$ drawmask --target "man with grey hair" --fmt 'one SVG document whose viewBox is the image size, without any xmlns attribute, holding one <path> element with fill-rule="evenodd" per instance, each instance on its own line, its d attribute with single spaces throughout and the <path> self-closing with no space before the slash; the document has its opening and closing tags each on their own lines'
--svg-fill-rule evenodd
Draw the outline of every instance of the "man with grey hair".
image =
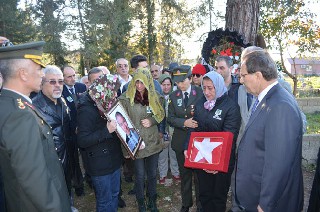
<svg viewBox="0 0 320 212">
<path fill-rule="evenodd" d="M 42 82 L 42 86 L 41 90 L 33 99 L 33 104 L 38 110 L 42 115 L 47 123 L 52 127 L 52 131 L 55 148 L 64 171 L 64 174 L 67 186 L 70 198 L 71 196 L 71 169 L 68 155 L 71 153 L 67 151 L 67 143 L 71 141 L 71 130 L 70 126 L 71 122 L 70 113 L 69 109 L 62 95 L 64 80 L 62 72 L 57 66 L 52 65 L 48 65 L 43 69 L 44 75 Z"/>
<path fill-rule="evenodd" d="M 87 89 L 88 89 L 90 85 L 89 86 L 88 76 L 86 75 L 82 77 L 79 81 L 81 83 L 85 84 Z"/>
<path fill-rule="evenodd" d="M 129 68 L 128 61 L 124 58 L 121 58 L 117 59 L 115 64 L 116 66 L 117 74 L 119 78 L 121 85 L 120 90 L 122 94 L 122 89 L 125 84 L 129 82 L 132 78 L 129 74 Z"/>
<path fill-rule="evenodd" d="M 247 90 L 256 97 L 255 101 L 251 109 L 250 117 L 239 145 L 238 150 L 237 164 L 235 172 L 236 181 L 235 186 L 235 198 L 241 210 L 252 211 L 278 212 L 287 211 L 297 212 L 303 210 L 303 180 L 301 167 L 302 149 L 302 136 L 303 134 L 301 116 L 296 100 L 277 82 L 277 71 L 275 63 L 266 51 L 254 51 L 244 57 L 241 65 L 240 76 L 240 82 L 243 83 Z"/>
</svg>

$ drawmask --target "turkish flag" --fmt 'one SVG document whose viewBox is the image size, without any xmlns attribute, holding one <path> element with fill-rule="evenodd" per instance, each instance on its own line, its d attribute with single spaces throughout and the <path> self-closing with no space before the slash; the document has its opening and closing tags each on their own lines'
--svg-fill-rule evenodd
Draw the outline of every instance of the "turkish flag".
<svg viewBox="0 0 320 212">
<path fill-rule="evenodd" d="M 188 159 L 185 160 L 185 166 L 191 168 L 213 170 L 227 172 L 228 170 L 229 163 L 232 145 L 233 139 L 233 134 L 230 132 L 192 132 L 190 138 L 189 146 L 187 151 Z"/>
</svg>

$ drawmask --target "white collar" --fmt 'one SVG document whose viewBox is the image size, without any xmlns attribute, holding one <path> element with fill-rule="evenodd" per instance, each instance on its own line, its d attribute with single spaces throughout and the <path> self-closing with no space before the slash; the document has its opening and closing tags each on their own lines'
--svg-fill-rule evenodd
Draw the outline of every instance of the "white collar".
<svg viewBox="0 0 320 212">
<path fill-rule="evenodd" d="M 277 79 L 276 81 L 266 87 L 258 96 L 259 104 L 262 100 L 267 94 L 271 88 L 278 84 L 278 83 Z"/>
<path fill-rule="evenodd" d="M 17 91 L 3 87 L 4 90 L 8 90 L 13 92 L 24 97 L 28 102 L 32 104 L 32 100 L 27 96 Z"/>
</svg>

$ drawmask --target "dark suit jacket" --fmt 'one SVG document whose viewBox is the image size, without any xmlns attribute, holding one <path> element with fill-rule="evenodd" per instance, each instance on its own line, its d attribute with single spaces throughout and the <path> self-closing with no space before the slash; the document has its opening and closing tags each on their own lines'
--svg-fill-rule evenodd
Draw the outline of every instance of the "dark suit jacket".
<svg viewBox="0 0 320 212">
<path fill-rule="evenodd" d="M 172 146 L 173 150 L 182 152 L 183 150 L 184 152 L 184 146 L 187 135 L 187 128 L 184 127 L 184 123 L 186 119 L 188 119 L 192 117 L 191 112 L 191 105 L 193 105 L 195 109 L 195 107 L 197 102 L 203 95 L 202 89 L 199 87 L 192 85 L 191 86 L 191 90 L 188 101 L 187 108 L 184 104 L 183 95 L 184 95 L 181 90 L 177 90 L 171 93 L 169 97 L 170 98 L 168 108 L 168 113 L 167 122 L 168 122 L 170 126 L 174 127 L 174 130 L 172 138 Z"/>
<path fill-rule="evenodd" d="M 238 161 L 236 175 L 236 190 L 237 196 L 241 204 L 249 211 L 257 211 L 258 204 L 266 212 L 282 212 L 286 211 L 295 212 L 302 211 L 303 205 L 303 182 L 301 166 L 302 152 L 302 122 L 298 106 L 294 98 L 286 93 L 287 91 L 278 84 L 270 90 L 260 103 L 255 111 L 249 120 L 238 148 Z"/>
<path fill-rule="evenodd" d="M 77 110 L 76 112 L 77 106 L 74 101 L 71 94 L 66 86 L 67 85 L 64 85 L 62 94 L 70 110 L 71 122 L 71 126 L 72 130 L 75 130 L 77 125 Z M 82 83 L 78 83 L 77 81 L 74 87 L 75 87 L 75 93 L 77 97 L 78 101 L 86 90 L 86 86 Z"/>
</svg>

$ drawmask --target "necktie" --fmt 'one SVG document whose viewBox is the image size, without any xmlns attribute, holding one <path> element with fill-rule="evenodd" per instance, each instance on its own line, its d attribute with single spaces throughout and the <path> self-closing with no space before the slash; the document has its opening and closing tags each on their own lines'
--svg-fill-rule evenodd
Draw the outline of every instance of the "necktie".
<svg viewBox="0 0 320 212">
<path fill-rule="evenodd" d="M 188 92 L 186 92 L 184 94 L 185 96 L 184 101 L 186 107 L 188 103 Z"/>
<path fill-rule="evenodd" d="M 75 104 L 77 104 L 77 95 L 76 97 L 74 90 L 75 92 L 74 88 L 69 88 L 69 90 L 71 94 L 72 99 L 74 100 Z"/>
<path fill-rule="evenodd" d="M 252 108 L 250 116 L 250 118 L 255 111 L 259 103 L 259 99 L 257 97 Z"/>
<path fill-rule="evenodd" d="M 74 92 L 74 88 L 69 88 L 69 90 L 71 94 L 76 94 Z"/>
</svg>

